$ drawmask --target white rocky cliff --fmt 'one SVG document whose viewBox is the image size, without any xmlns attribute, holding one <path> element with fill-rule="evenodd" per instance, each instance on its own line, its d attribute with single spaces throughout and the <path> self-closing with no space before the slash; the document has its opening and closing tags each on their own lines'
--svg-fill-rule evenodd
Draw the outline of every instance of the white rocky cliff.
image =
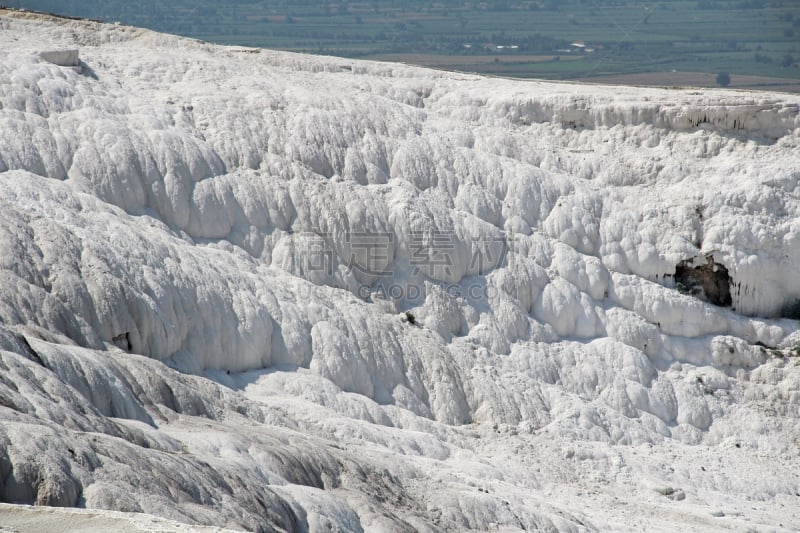
<svg viewBox="0 0 800 533">
<path fill-rule="evenodd" d="M 0 502 L 144 513 L 184 523 L 262 531 L 395 531 L 663 529 L 799 529 L 800 491 L 800 304 L 800 98 L 784 94 L 606 87 L 491 79 L 401 66 L 211 45 L 131 28 L 0 11 Z M 47 61 L 63 50 L 71 65 Z"/>
</svg>

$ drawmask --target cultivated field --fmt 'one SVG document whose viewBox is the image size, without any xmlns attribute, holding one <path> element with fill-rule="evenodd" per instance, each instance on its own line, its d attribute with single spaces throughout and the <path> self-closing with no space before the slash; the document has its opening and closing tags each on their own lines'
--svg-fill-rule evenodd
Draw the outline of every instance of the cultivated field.
<svg viewBox="0 0 800 533">
<path fill-rule="evenodd" d="M 714 75 L 710 74 L 690 72 L 657 72 L 590 78 L 585 79 L 585 82 L 620 85 L 649 86 L 713 87 L 717 86 Z M 777 91 L 800 93 L 800 80 L 789 80 L 780 78 L 740 75 L 733 75 L 729 87 L 733 89 L 765 89 Z"/>
<path fill-rule="evenodd" d="M 733 74 L 732 87 L 794 90 L 800 79 L 800 3 L 796 0 L 657 0 L 646 2 L 615 0 L 519 0 L 482 2 L 399 0 L 378 0 L 356 2 L 241 0 L 223 3 L 211 0 L 149 0 L 133 3 L 122 0 L 5 0 L 12 6 L 119 22 L 214 42 L 359 58 L 393 60 L 435 67 L 496 75 L 567 80 L 601 79 L 638 80 L 627 76 L 645 74 L 659 85 L 672 84 L 668 76 L 653 73 L 696 73 L 701 75 L 692 84 L 715 85 L 716 74 L 723 71 Z"/>
</svg>

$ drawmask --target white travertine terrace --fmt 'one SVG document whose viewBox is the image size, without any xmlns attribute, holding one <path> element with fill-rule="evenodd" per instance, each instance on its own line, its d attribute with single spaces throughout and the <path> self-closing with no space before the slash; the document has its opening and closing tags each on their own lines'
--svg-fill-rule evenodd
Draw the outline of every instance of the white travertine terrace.
<svg viewBox="0 0 800 533">
<path fill-rule="evenodd" d="M 189 523 L 264 531 L 386 531 L 695 529 L 800 528 L 796 495 L 800 493 L 798 321 L 780 317 L 800 299 L 800 99 L 793 95 L 715 90 L 632 88 L 493 79 L 396 65 L 217 46 L 120 26 L 9 12 L 0 15 L 0 495 L 3 501 L 146 513 Z M 717 306 L 678 288 L 676 266 L 709 261 L 730 291 L 730 306 Z M 353 234 L 387 237 L 368 273 L 352 269 Z M 445 236 L 448 268 L 419 269 L 419 252 L 430 253 L 431 235 Z M 83 72 L 49 63 L 36 51 L 80 49 Z M 326 269 L 309 268 L 323 248 Z M 390 285 L 403 289 L 400 299 L 380 292 Z"/>
</svg>

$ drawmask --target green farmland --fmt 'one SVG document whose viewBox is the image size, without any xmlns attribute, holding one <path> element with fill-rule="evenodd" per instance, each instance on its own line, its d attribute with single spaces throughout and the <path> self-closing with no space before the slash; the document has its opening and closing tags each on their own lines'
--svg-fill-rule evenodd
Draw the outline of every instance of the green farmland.
<svg viewBox="0 0 800 533">
<path fill-rule="evenodd" d="M 800 91 L 800 0 L 619 1 L 609 0 L 459 2 L 455 1 L 429 2 L 410 0 L 356 2 L 239 0 L 141 0 L 4 0 L 7 6 L 123 23 L 215 42 L 357 58 L 392 60 L 446 69 L 505 76 L 592 81 L 614 80 L 657 85 L 714 84 L 717 72 L 730 72 L 730 87 L 766 88 Z"/>
</svg>

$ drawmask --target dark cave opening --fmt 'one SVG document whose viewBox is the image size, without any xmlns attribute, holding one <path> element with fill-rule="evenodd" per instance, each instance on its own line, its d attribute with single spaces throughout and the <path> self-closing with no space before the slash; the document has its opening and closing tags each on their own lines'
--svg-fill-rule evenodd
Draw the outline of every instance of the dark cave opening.
<svg viewBox="0 0 800 533">
<path fill-rule="evenodd" d="M 712 304 L 726 307 L 731 306 L 732 302 L 730 287 L 731 287 L 731 280 L 728 270 L 724 265 L 715 262 L 711 255 L 706 255 L 706 264 L 695 265 L 693 259 L 681 261 L 676 267 L 675 276 L 676 288 L 680 291 L 697 297 Z"/>
</svg>

